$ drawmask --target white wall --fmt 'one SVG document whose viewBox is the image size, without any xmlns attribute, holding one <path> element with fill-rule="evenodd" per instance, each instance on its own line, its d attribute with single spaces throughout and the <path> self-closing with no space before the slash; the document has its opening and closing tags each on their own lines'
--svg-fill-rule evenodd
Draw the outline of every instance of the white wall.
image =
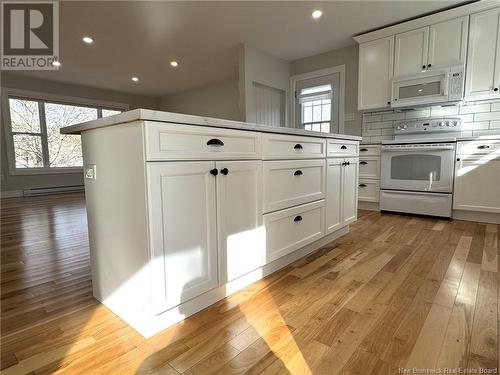
<svg viewBox="0 0 500 375">
<path fill-rule="evenodd" d="M 254 87 L 254 83 L 281 90 L 285 93 L 285 103 L 289 103 L 290 93 L 290 63 L 286 61 L 270 55 L 242 43 L 239 53 L 239 77 L 240 107 L 244 120 L 250 122 L 257 122 L 257 118 L 258 106 L 255 102 Z M 285 125 L 288 125 L 287 118 L 289 117 L 285 110 Z"/>
<path fill-rule="evenodd" d="M 295 75 L 327 68 L 344 64 L 346 68 L 345 79 L 345 99 L 344 112 L 345 110 L 344 132 L 348 134 L 361 136 L 361 113 L 357 111 L 358 70 L 358 44 L 348 47 L 312 56 L 290 62 L 290 74 Z"/>
<path fill-rule="evenodd" d="M 179 93 L 164 96 L 160 100 L 159 108 L 165 111 L 212 117 L 234 120 L 242 120 L 241 114 L 238 107 L 239 103 L 238 82 L 234 79 L 226 82 L 221 82 Z"/>
</svg>

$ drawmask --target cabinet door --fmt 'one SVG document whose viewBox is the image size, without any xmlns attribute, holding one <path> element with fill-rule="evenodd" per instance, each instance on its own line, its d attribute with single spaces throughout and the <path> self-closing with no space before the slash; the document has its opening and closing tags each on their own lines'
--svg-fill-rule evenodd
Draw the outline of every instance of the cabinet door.
<svg viewBox="0 0 500 375">
<path fill-rule="evenodd" d="M 227 162 L 216 162 L 219 173 L 217 177 L 217 215 L 219 254 L 220 279 L 222 284 L 245 274 L 263 265 L 265 260 L 266 249 L 265 245 L 266 237 L 262 214 L 262 161 L 229 161 Z"/>
<path fill-rule="evenodd" d="M 429 27 L 422 28 L 395 35 L 395 50 L 394 75 L 396 76 L 421 72 L 423 69 L 427 69 L 428 49 Z"/>
<path fill-rule="evenodd" d="M 468 31 L 468 15 L 436 24 L 430 26 L 429 43 L 429 51 L 428 62 L 431 66 L 428 68 L 461 64 L 465 64 L 466 60 L 467 39 Z"/>
<path fill-rule="evenodd" d="M 470 15 L 469 46 L 467 61 L 466 88 L 466 100 L 478 100 L 500 98 L 499 92 L 500 74 L 500 50 L 499 46 L 500 32 L 499 24 L 500 18 L 500 8 L 494 9 Z"/>
<path fill-rule="evenodd" d="M 359 110 L 383 108 L 390 106 L 391 90 L 391 86 L 390 81 L 393 75 L 394 37 L 390 37 L 384 38 L 369 42 L 360 44 L 359 48 L 358 107 Z"/>
<path fill-rule="evenodd" d="M 461 157 L 461 161 L 456 161 L 454 194 L 453 198 L 454 200 L 453 207 L 454 209 L 484 212 L 500 213 L 500 158 L 495 159 L 484 162 L 485 157 L 478 156 L 465 159 Z"/>
<path fill-rule="evenodd" d="M 326 234 L 331 233 L 341 228 L 343 224 L 342 221 L 342 197 L 343 177 L 342 175 L 344 166 L 343 165 L 344 159 L 340 158 L 334 159 L 327 159 L 327 173 L 326 218 Z"/>
<path fill-rule="evenodd" d="M 150 220 L 151 255 L 153 270 L 152 284 L 154 307 L 156 313 L 164 311 L 218 286 L 217 267 L 216 224 L 216 178 L 209 173 L 216 163 L 208 162 L 169 162 L 148 164 L 148 184 Z"/>
<path fill-rule="evenodd" d="M 344 159 L 348 164 L 343 167 L 342 196 L 342 222 L 343 226 L 347 225 L 355 221 L 357 218 L 358 190 L 358 167 L 359 162 L 357 158 Z"/>
</svg>

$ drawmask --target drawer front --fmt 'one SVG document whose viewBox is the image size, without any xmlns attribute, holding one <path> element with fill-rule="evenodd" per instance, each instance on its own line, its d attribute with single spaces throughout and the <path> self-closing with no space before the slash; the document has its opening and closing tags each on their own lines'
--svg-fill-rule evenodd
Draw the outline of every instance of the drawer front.
<svg viewBox="0 0 500 375">
<path fill-rule="evenodd" d="M 380 157 L 368 157 L 360 156 L 359 163 L 359 178 L 380 179 Z"/>
<path fill-rule="evenodd" d="M 217 159 L 261 159 L 261 134 L 257 132 L 251 132 L 236 130 L 212 128 L 196 126 L 171 124 L 152 122 L 145 122 L 146 146 L 146 155 L 148 161 L 162 160 L 201 160 L 208 159 L 212 160 Z"/>
<path fill-rule="evenodd" d="M 265 133 L 266 134 L 262 134 L 263 150 L 263 159 L 298 159 L 321 158 L 326 156 L 326 142 L 323 138 L 291 136 Z"/>
<path fill-rule="evenodd" d="M 359 155 L 360 157 L 371 156 L 380 156 L 380 152 L 381 146 L 379 145 L 365 145 L 361 144 L 360 146 L 359 144 Z"/>
<path fill-rule="evenodd" d="M 359 147 L 359 142 L 355 141 L 351 141 L 333 140 L 330 139 L 326 141 L 328 142 L 327 149 L 327 157 L 343 157 L 358 156 L 359 152 L 358 153 Z"/>
<path fill-rule="evenodd" d="M 324 210 L 325 200 L 307 204 L 292 208 L 264 215 L 264 221 L 266 229 L 267 255 L 267 262 L 275 260 L 303 247 L 304 246 L 319 239 L 324 236 Z"/>
<path fill-rule="evenodd" d="M 378 180 L 364 180 L 360 179 L 358 185 L 358 201 L 375 202 L 379 202 L 379 197 L 380 185 Z"/>
<path fill-rule="evenodd" d="M 325 175 L 326 159 L 320 159 L 318 160 L 273 161 L 264 161 L 264 212 L 268 212 L 290 207 L 309 202 L 325 198 Z"/>
<path fill-rule="evenodd" d="M 497 140 L 472 141 L 466 142 L 458 142 L 457 147 L 457 155 L 486 155 L 492 153 L 500 153 L 500 139 Z"/>
</svg>

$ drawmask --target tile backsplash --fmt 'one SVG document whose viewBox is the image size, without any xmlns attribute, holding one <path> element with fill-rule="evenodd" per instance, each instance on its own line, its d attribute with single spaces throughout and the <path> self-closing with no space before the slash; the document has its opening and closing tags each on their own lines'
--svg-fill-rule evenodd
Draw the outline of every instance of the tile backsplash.
<svg viewBox="0 0 500 375">
<path fill-rule="evenodd" d="M 441 118 L 454 117 L 461 118 L 463 122 L 462 131 L 463 136 L 500 135 L 500 100 L 493 101 L 469 102 L 466 105 L 446 107 L 437 106 L 427 107 L 422 107 L 411 111 L 399 112 L 388 110 L 376 112 L 364 112 L 362 118 L 362 135 L 364 143 L 373 143 L 392 139 L 394 122 L 407 119 Z"/>
</svg>

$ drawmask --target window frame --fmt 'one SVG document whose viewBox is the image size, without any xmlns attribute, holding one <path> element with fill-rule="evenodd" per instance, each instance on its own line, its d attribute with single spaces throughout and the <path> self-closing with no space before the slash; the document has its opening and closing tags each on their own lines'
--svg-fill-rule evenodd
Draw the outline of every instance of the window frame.
<svg viewBox="0 0 500 375">
<path fill-rule="evenodd" d="M 308 79 L 319 78 L 323 76 L 339 73 L 339 82 L 338 95 L 339 99 L 338 108 L 338 133 L 343 134 L 345 130 L 344 122 L 345 100 L 345 64 L 328 68 L 305 73 L 296 75 L 290 77 L 290 114 L 292 127 L 302 129 L 299 125 L 299 122 L 297 118 L 297 99 L 295 94 L 297 90 L 297 82 Z"/>
<path fill-rule="evenodd" d="M 62 173 L 69 174 L 83 173 L 83 166 L 79 167 L 51 167 L 29 168 L 17 168 L 15 162 L 14 135 L 11 124 L 9 99 L 12 98 L 16 99 L 37 101 L 39 106 L 40 124 L 40 134 L 35 134 L 41 137 L 42 151 L 44 159 L 44 165 L 48 165 L 48 148 L 47 131 L 45 121 L 45 116 L 42 115 L 41 108 L 47 102 L 66 105 L 70 105 L 88 107 L 96 107 L 98 113 L 104 109 L 118 110 L 125 111 L 129 110 L 129 105 L 124 103 L 97 100 L 52 94 L 23 90 L 2 87 L 1 99 L 2 113 L 2 118 L 4 125 L 4 133 L 9 175 L 29 175 L 58 174 Z"/>
</svg>

